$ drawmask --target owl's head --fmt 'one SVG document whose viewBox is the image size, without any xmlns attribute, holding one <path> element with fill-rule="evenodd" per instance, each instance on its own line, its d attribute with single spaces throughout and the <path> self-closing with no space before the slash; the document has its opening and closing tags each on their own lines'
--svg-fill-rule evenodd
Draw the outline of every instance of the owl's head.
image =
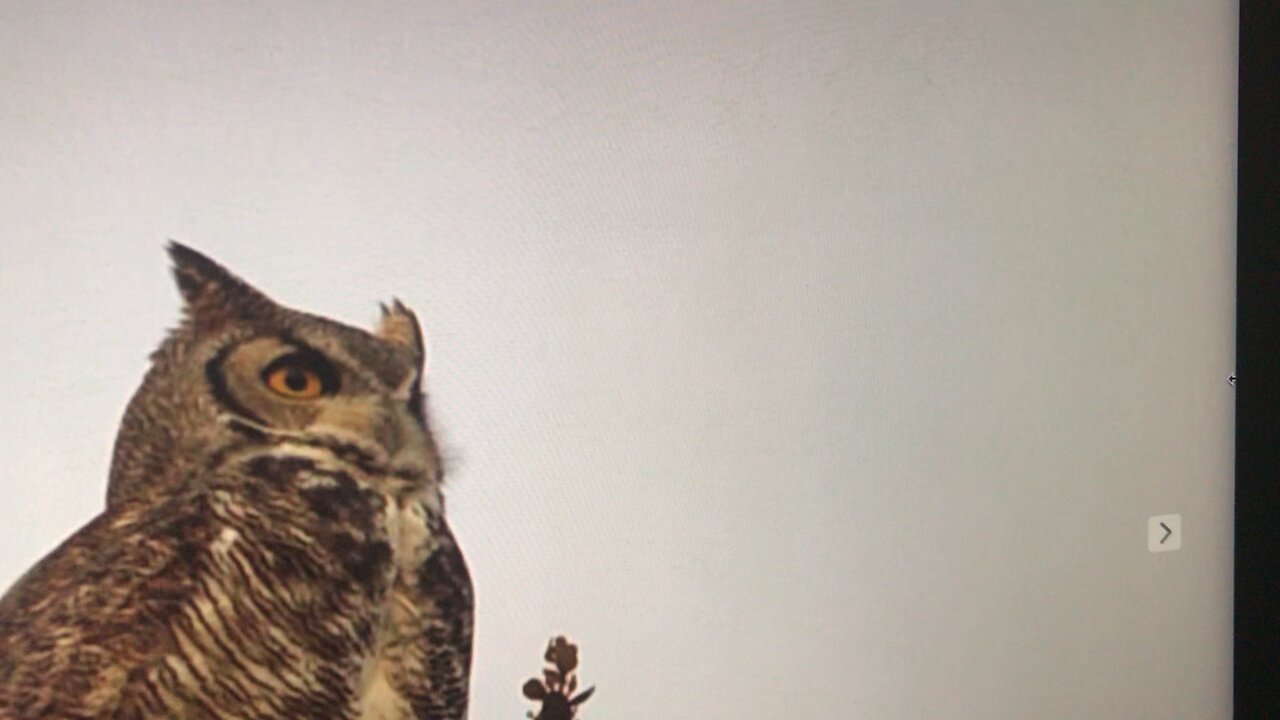
<svg viewBox="0 0 1280 720">
<path fill-rule="evenodd" d="M 408 470 L 405 475 L 437 483 L 440 467 L 429 428 L 420 384 L 425 354 L 421 330 L 414 314 L 398 301 L 382 308 L 381 318 L 372 332 L 284 307 L 213 261 L 188 247 L 173 243 L 168 247 L 184 306 L 183 320 L 152 356 L 151 368 L 128 406 L 115 444 L 107 504 L 166 495 L 188 486 L 229 454 L 287 442 L 311 444 L 319 448 L 341 446 L 382 465 Z"/>
</svg>

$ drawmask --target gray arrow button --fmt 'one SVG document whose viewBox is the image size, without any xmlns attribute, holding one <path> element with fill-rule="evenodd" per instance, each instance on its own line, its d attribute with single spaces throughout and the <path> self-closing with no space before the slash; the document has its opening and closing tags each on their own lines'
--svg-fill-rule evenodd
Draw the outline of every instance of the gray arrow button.
<svg viewBox="0 0 1280 720">
<path fill-rule="evenodd" d="M 1182 517 L 1178 514 L 1153 516 L 1148 519 L 1148 549 L 1152 553 L 1174 551 L 1180 549 L 1182 541 Z"/>
</svg>

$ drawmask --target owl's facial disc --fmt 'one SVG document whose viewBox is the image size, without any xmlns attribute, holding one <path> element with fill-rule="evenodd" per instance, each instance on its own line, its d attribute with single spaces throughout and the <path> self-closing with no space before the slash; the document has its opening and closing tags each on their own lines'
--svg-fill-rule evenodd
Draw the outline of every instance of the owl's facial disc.
<svg viewBox="0 0 1280 720">
<path fill-rule="evenodd" d="M 385 388 L 377 377 L 360 370 L 350 359 L 334 355 L 296 338 L 264 336 L 241 341 L 219 351 L 205 367 L 213 399 L 225 413 L 266 431 L 276 430 L 289 434 L 310 434 L 338 436 L 379 448 L 388 457 L 396 456 L 405 446 L 414 444 L 415 427 L 402 388 Z"/>
</svg>

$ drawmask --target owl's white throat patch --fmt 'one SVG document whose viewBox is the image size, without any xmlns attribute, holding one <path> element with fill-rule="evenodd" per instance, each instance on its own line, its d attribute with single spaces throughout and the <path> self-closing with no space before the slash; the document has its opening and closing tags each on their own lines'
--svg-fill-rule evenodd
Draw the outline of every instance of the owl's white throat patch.
<svg viewBox="0 0 1280 720">
<path fill-rule="evenodd" d="M 394 589 L 375 636 L 374 651 L 366 660 L 361 679 L 361 720 L 402 720 L 413 715 L 408 700 L 395 688 L 392 678 L 399 647 L 408 639 L 405 635 L 406 617 L 417 611 L 405 606 L 399 591 Z M 384 495 L 383 528 L 391 548 L 394 573 L 393 588 L 415 581 L 416 573 L 430 555 L 437 550 L 436 536 L 431 532 L 430 505 L 439 506 L 438 488 L 421 496 L 409 498 Z"/>
</svg>

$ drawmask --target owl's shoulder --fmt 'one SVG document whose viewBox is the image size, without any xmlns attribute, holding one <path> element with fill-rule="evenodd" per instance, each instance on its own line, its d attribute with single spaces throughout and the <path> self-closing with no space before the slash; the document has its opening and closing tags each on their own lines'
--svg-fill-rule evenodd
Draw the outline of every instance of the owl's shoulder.
<svg viewBox="0 0 1280 720">
<path fill-rule="evenodd" d="M 151 687 L 162 683 L 178 698 L 189 692 L 183 674 L 197 667 L 219 667 L 230 684 L 246 659 L 228 660 L 260 638 L 266 621 L 294 647 L 317 660 L 341 662 L 324 654 L 337 647 L 360 647 L 373 634 L 372 608 L 378 600 L 388 554 L 380 546 L 310 507 L 322 500 L 336 502 L 351 494 L 330 486 L 310 504 L 296 488 L 288 492 L 285 481 L 300 479 L 294 468 L 270 467 L 279 486 L 259 481 L 237 488 L 234 474 L 152 505 L 139 502 L 113 505 L 46 556 L 0 600 L 0 718 L 95 716 L 152 695 Z M 342 702 L 343 687 L 299 690 L 296 702 Z M 347 617 L 348 623 L 330 633 L 318 629 L 323 618 Z M 201 623 L 216 622 L 216 631 Z"/>
<path fill-rule="evenodd" d="M 191 597 L 201 578 L 197 555 L 217 536 L 217 523 L 202 493 L 190 493 L 152 507 L 124 506 L 104 512 L 77 531 L 18 580 L 0 600 L 0 712 L 4 716 L 29 717 L 86 711 L 105 703 L 107 708 L 132 672 L 151 658 L 171 650 L 172 636 L 167 630 L 169 621 Z"/>
</svg>

